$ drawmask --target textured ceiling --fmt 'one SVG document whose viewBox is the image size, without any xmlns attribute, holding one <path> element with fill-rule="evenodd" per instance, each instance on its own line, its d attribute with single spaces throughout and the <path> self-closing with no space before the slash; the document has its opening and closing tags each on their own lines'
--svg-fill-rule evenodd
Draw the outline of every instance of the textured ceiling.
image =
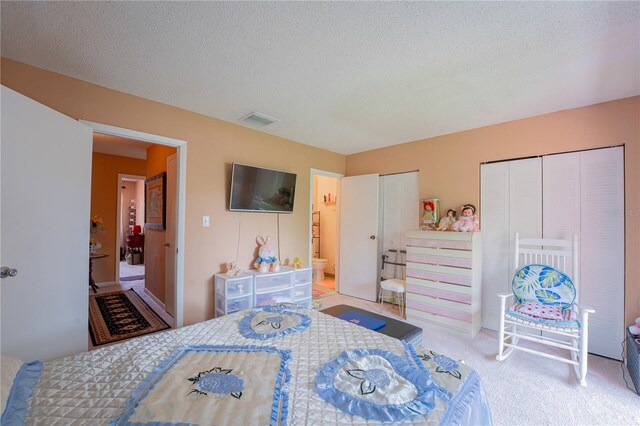
<svg viewBox="0 0 640 426">
<path fill-rule="evenodd" d="M 93 138 L 93 151 L 99 153 L 143 159 L 147 159 L 147 149 L 153 144 L 145 142 L 119 137 L 97 133 L 94 133 Z"/>
<path fill-rule="evenodd" d="M 640 2 L 178 2 L 1 2 L 1 51 L 3 56 L 97 84 L 239 124 L 238 119 L 255 110 L 282 120 L 259 130 L 303 143 L 346 154 L 640 94 Z"/>
</svg>

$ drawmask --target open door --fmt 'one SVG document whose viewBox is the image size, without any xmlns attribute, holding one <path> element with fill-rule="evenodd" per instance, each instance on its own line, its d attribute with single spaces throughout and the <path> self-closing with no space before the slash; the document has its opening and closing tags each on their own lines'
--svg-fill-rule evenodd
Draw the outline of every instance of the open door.
<svg viewBox="0 0 640 426">
<path fill-rule="evenodd" d="M 376 301 L 377 280 L 378 220 L 379 174 L 371 174 L 340 178 L 340 220 L 339 243 L 339 267 L 338 276 L 340 293 L 350 296 L 372 301 Z"/>
<path fill-rule="evenodd" d="M 3 354 L 15 356 L 27 361 L 38 359 L 43 361 L 88 350 L 87 319 L 88 315 L 90 190 L 92 150 L 92 131 L 89 127 L 3 86 L 1 90 L 1 139 L 0 264 L 9 275 L 1 280 L 1 345 Z"/>
<path fill-rule="evenodd" d="M 177 155 L 173 154 L 167 158 L 166 218 L 165 247 L 165 311 L 175 318 L 176 314 L 176 244 L 177 237 L 176 232 L 176 218 L 178 213 L 176 204 L 177 188 L 176 182 L 177 178 Z"/>
</svg>

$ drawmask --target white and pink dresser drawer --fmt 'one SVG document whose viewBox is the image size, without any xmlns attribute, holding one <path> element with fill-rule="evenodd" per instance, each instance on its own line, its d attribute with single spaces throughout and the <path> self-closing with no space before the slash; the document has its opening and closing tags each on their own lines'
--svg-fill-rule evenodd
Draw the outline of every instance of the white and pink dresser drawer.
<svg viewBox="0 0 640 426">
<path fill-rule="evenodd" d="M 408 231 L 407 236 L 407 262 L 406 277 L 407 320 L 419 324 L 426 322 L 473 338 L 480 331 L 481 316 L 481 294 L 482 236 L 480 232 L 470 233 L 427 231 Z"/>
</svg>

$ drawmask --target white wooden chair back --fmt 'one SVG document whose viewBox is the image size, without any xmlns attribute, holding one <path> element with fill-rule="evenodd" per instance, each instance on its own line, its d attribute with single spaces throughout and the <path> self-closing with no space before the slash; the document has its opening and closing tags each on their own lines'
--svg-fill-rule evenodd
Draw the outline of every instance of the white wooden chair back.
<svg viewBox="0 0 640 426">
<path fill-rule="evenodd" d="M 573 235 L 571 241 L 558 239 L 530 238 L 520 238 L 519 232 L 515 234 L 515 247 L 513 273 L 523 266 L 530 264 L 540 264 L 550 266 L 561 271 L 571 278 L 576 289 L 576 304 L 578 301 L 579 270 L 578 259 L 578 238 L 576 234 Z"/>
</svg>

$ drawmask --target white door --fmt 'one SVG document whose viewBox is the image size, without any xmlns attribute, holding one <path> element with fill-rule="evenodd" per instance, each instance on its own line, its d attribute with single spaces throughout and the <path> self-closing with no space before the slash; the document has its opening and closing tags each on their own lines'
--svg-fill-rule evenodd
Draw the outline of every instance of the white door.
<svg viewBox="0 0 640 426">
<path fill-rule="evenodd" d="M 80 123 L 3 86 L 1 90 L 1 154 L 0 265 L 17 269 L 17 276 L 2 279 L 0 283 L 1 299 L 1 353 L 27 360 L 47 360 L 87 350 L 89 236 L 92 129 Z"/>
<path fill-rule="evenodd" d="M 339 265 L 338 276 L 340 293 L 350 296 L 372 301 L 376 301 L 377 273 L 378 193 L 379 178 L 378 174 L 342 177 L 340 183 L 340 220 Z"/>
<path fill-rule="evenodd" d="M 165 236 L 166 240 L 165 247 L 165 307 L 166 312 L 175 317 L 176 307 L 176 230 L 177 205 L 176 201 L 177 193 L 177 187 L 176 183 L 177 175 L 177 155 L 174 154 L 167 158 L 166 203 L 166 231 Z"/>
<path fill-rule="evenodd" d="M 581 214 L 579 299 L 582 304 L 593 307 L 597 312 L 589 317 L 589 352 L 619 360 L 621 359 L 621 343 L 625 336 L 624 311 L 624 169 L 623 147 L 580 152 L 580 210 Z"/>
<path fill-rule="evenodd" d="M 500 310 L 498 293 L 511 293 L 511 281 L 514 271 L 513 264 L 514 239 L 517 232 L 523 237 L 541 238 L 542 234 L 542 169 L 540 157 L 481 165 L 481 211 L 480 218 L 482 222 L 483 242 L 482 327 L 497 330 Z"/>
</svg>

